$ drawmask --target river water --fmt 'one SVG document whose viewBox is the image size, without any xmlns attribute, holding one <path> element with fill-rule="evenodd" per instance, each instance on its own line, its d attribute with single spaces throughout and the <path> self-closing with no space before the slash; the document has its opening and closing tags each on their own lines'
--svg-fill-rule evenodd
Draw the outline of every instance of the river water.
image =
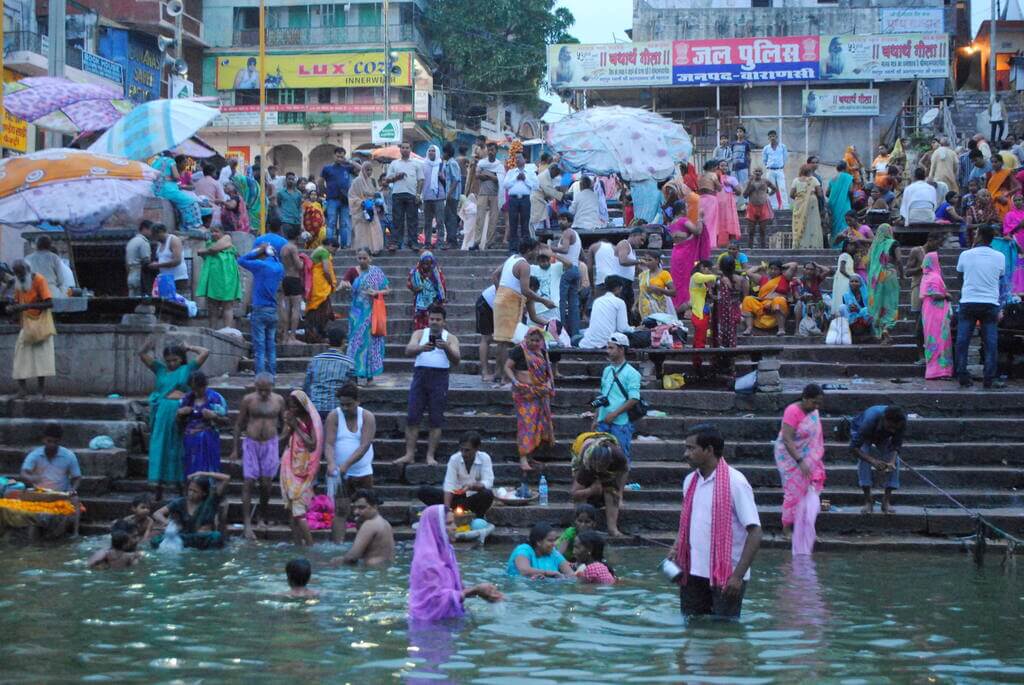
<svg viewBox="0 0 1024 685">
<path fill-rule="evenodd" d="M 967 556 L 888 553 L 831 553 L 795 565 L 787 553 L 768 549 L 759 555 L 739 623 L 680 619 L 677 595 L 656 569 L 661 554 L 655 549 L 614 549 L 610 558 L 623 582 L 611 588 L 583 587 L 569 582 L 512 580 L 502 575 L 509 548 L 459 551 L 465 582 L 495 581 L 508 596 L 499 606 L 473 600 L 471 616 L 458 624 L 409 631 L 405 616 L 409 547 L 402 548 L 392 569 L 371 572 L 327 565 L 341 548 L 321 544 L 309 551 L 319 600 L 285 600 L 283 567 L 296 551 L 287 545 L 234 545 L 225 551 L 149 555 L 135 570 L 90 572 L 83 561 L 100 542 L 94 539 L 66 546 L 30 549 L 0 546 L 0 682 L 243 683 L 327 682 L 522 683 L 768 683 L 773 682 L 1024 683 L 1024 647 L 1021 642 L 1024 590 L 1021 570 L 1003 567 L 995 554 L 978 570 Z"/>
</svg>

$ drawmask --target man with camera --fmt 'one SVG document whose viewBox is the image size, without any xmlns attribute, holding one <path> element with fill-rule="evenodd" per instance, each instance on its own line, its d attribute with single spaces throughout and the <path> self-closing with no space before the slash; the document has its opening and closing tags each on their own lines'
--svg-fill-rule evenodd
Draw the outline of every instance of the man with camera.
<svg viewBox="0 0 1024 685">
<path fill-rule="evenodd" d="M 410 464 L 414 462 L 416 443 L 420 422 L 425 411 L 429 409 L 429 438 L 426 460 L 427 465 L 437 465 L 436 452 L 441 436 L 446 408 L 450 369 L 460 363 L 459 340 L 446 329 L 446 312 L 443 306 L 436 303 L 428 309 L 428 328 L 414 331 L 406 348 L 406 356 L 415 357 L 414 372 L 409 392 L 407 423 L 405 434 L 406 442 L 405 454 L 395 464 Z"/>
<path fill-rule="evenodd" d="M 629 345 L 628 338 L 622 333 L 617 332 L 610 335 L 607 345 L 607 353 L 611 363 L 603 370 L 601 384 L 601 394 L 591 402 L 591 406 L 597 410 L 593 425 L 595 430 L 611 434 L 616 438 L 627 458 L 631 463 L 631 443 L 634 430 L 631 419 L 631 411 L 640 404 L 641 374 L 625 361 Z"/>
</svg>

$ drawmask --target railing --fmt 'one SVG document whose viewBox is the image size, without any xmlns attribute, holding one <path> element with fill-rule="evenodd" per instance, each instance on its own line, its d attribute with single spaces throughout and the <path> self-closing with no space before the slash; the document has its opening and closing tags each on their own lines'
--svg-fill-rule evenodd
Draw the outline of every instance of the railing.
<svg viewBox="0 0 1024 685">
<path fill-rule="evenodd" d="M 267 28 L 266 43 L 268 47 L 378 43 L 383 43 L 383 26 L 367 26 L 317 27 L 289 28 Z M 394 24 L 388 26 L 390 42 L 422 42 L 421 34 L 413 24 Z M 238 47 L 258 46 L 259 34 L 258 30 L 235 30 L 233 37 L 233 46 Z"/>
<path fill-rule="evenodd" d="M 14 31 L 3 33 L 3 49 L 5 55 L 14 52 L 25 51 L 40 54 L 46 54 L 43 45 L 46 37 L 34 32 L 22 31 Z"/>
</svg>

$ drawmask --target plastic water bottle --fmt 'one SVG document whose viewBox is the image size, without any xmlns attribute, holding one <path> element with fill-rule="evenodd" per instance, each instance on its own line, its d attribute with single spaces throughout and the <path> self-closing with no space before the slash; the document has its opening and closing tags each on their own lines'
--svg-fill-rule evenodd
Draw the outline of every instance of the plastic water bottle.
<svg viewBox="0 0 1024 685">
<path fill-rule="evenodd" d="M 548 484 L 546 480 L 545 476 L 542 475 L 539 482 L 539 486 L 538 490 L 539 494 L 539 504 L 542 506 L 548 506 Z"/>
</svg>

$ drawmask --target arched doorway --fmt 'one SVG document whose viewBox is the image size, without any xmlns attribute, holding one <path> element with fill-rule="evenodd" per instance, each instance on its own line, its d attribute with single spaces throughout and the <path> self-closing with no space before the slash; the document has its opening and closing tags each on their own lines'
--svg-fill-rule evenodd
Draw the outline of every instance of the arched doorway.
<svg viewBox="0 0 1024 685">
<path fill-rule="evenodd" d="M 321 171 L 323 167 L 333 162 L 334 158 L 334 150 L 337 145 L 331 144 L 321 144 L 313 149 L 310 153 L 309 160 L 309 172 L 312 177 L 319 177 Z"/>
<path fill-rule="evenodd" d="M 293 172 L 298 176 L 303 175 L 302 160 L 301 152 L 297 147 L 287 144 L 273 146 L 267 155 L 272 165 L 276 166 L 278 175 L 283 177 L 289 171 Z"/>
</svg>

